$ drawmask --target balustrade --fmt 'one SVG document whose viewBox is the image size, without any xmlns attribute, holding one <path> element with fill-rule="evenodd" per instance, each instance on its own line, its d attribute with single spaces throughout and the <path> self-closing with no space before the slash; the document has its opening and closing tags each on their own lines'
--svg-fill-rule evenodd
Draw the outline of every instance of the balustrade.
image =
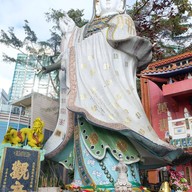
<svg viewBox="0 0 192 192">
<path fill-rule="evenodd" d="M 175 146 L 185 148 L 192 147 L 192 118 L 189 113 L 186 107 L 184 110 L 184 117 L 182 118 L 176 119 L 172 119 L 171 114 L 168 110 L 168 126 L 169 132 L 170 144 L 175 145 Z"/>
</svg>

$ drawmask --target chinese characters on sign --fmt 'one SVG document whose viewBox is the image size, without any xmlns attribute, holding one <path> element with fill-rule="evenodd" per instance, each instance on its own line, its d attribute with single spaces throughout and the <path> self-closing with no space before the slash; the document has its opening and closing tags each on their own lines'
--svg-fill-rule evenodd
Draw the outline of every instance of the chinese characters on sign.
<svg viewBox="0 0 192 192">
<path fill-rule="evenodd" d="M 163 103 L 158 103 L 157 106 L 157 111 L 158 115 L 163 114 L 167 114 L 168 108 L 167 107 L 167 103 L 165 102 L 161 102 Z M 167 118 L 163 118 L 159 120 L 160 130 L 160 131 L 164 131 L 168 130 L 168 122 Z"/>
<path fill-rule="evenodd" d="M 165 131 L 168 130 L 168 122 L 166 118 L 161 119 L 159 120 L 160 128 L 161 131 Z"/>
<path fill-rule="evenodd" d="M 0 191 L 19 192 L 37 191 L 38 180 L 40 163 L 40 151 L 22 149 L 7 147 L 9 148 L 5 148 L 5 149 L 1 166 L 2 173 L 1 171 L 0 176 Z"/>
<path fill-rule="evenodd" d="M 16 160 L 14 164 L 13 162 L 12 169 L 13 171 L 10 175 L 12 179 L 16 179 L 19 180 L 23 177 L 24 180 L 28 180 L 29 178 L 29 173 L 28 168 L 29 164 L 27 163 L 21 163 L 20 160 L 17 160 L 17 162 Z"/>
<path fill-rule="evenodd" d="M 23 185 L 18 181 L 16 181 L 14 186 L 13 184 L 11 187 L 12 190 L 13 188 L 13 192 L 28 192 L 25 190 L 23 190 L 24 185 Z"/>
<path fill-rule="evenodd" d="M 157 104 L 158 108 L 158 114 L 165 113 L 167 113 L 168 108 L 167 107 L 167 103 L 165 102 L 161 103 L 159 103 Z"/>
</svg>

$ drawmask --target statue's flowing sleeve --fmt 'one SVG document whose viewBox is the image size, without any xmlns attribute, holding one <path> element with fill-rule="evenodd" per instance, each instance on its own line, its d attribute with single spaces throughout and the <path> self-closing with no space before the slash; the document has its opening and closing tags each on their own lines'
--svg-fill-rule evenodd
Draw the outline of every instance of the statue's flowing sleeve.
<svg viewBox="0 0 192 192">
<path fill-rule="evenodd" d="M 140 37 L 136 35 L 135 25 L 131 17 L 130 16 L 125 14 L 126 15 L 118 15 L 111 19 L 111 20 L 108 25 L 109 25 L 107 32 L 107 39 L 110 45 L 115 48 L 128 54 L 137 58 L 138 62 L 138 69 L 140 70 L 146 67 L 149 62 L 151 61 L 152 57 L 152 46 L 150 41 L 144 38 Z"/>
</svg>

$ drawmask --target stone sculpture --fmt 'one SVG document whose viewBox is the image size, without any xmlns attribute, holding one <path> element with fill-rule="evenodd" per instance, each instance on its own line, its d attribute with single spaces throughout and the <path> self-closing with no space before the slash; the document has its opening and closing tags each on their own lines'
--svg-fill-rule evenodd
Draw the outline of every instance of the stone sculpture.
<svg viewBox="0 0 192 192">
<path fill-rule="evenodd" d="M 119 175 L 118 176 L 117 182 L 116 180 L 114 187 L 115 187 L 115 192 L 132 192 L 132 187 L 131 183 L 129 183 L 127 175 L 128 170 L 127 166 L 123 161 L 122 157 L 120 157 L 118 165 L 115 168 L 115 170 L 118 171 Z"/>
<path fill-rule="evenodd" d="M 115 168 L 120 156 L 127 166 L 128 172 L 128 181 L 134 186 L 140 185 L 139 168 L 143 169 L 160 167 L 169 164 L 177 164 L 184 160 L 187 161 L 192 158 L 181 149 L 175 148 L 160 139 L 155 132 L 147 118 L 138 95 L 136 85 L 136 72 L 147 66 L 152 57 L 151 51 L 152 47 L 150 41 L 141 37 L 137 36 L 134 23 L 130 16 L 125 13 L 126 0 L 93 0 L 93 16 L 89 23 L 79 29 L 67 15 L 60 19 L 60 25 L 63 35 L 61 46 L 61 53 L 54 65 L 44 68 L 44 74 L 53 70 L 60 69 L 60 111 L 57 125 L 54 132 L 45 145 L 46 157 L 62 163 L 67 169 L 74 169 L 74 180 L 73 184 L 83 187 L 90 186 L 100 186 L 100 188 L 108 186 L 114 187 L 114 182 L 119 178 Z"/>
</svg>

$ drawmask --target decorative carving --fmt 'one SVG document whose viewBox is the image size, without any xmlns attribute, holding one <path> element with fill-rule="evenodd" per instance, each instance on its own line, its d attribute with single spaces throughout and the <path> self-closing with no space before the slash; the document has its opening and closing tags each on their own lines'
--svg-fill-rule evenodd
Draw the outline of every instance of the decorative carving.
<svg viewBox="0 0 192 192">
<path fill-rule="evenodd" d="M 184 108 L 184 117 L 186 118 L 190 117 L 190 116 L 189 112 L 187 108 Z"/>
<path fill-rule="evenodd" d="M 172 120 L 172 116 L 170 111 L 167 111 L 168 120 L 170 120 L 168 121 Z"/>
<path fill-rule="evenodd" d="M 122 155 L 119 160 L 119 162 L 117 166 L 116 165 L 115 170 L 119 172 L 119 175 L 117 180 L 114 186 L 115 186 L 115 192 L 132 192 L 132 187 L 131 183 L 129 183 L 127 175 L 128 169 L 126 165 L 123 160 Z"/>
</svg>

